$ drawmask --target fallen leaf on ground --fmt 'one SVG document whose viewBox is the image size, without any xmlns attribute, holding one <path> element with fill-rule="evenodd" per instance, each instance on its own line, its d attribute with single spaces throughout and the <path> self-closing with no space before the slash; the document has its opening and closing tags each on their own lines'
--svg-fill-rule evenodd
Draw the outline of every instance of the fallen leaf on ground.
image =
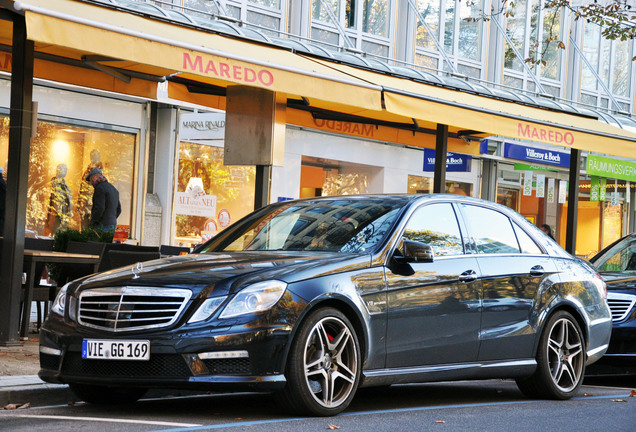
<svg viewBox="0 0 636 432">
<path fill-rule="evenodd" d="M 442 424 L 446 422 L 442 420 L 437 420 L 434 422 Z"/>
<path fill-rule="evenodd" d="M 340 429 L 340 427 L 332 424 L 329 424 L 329 429 L 333 430 L 337 429 Z"/>
<path fill-rule="evenodd" d="M 29 353 L 28 353 L 24 355 L 26 356 L 24 357 L 30 357 L 34 355 L 35 354 Z"/>
<path fill-rule="evenodd" d="M 30 403 L 26 403 L 21 405 L 16 409 L 26 409 L 31 407 Z"/>
<path fill-rule="evenodd" d="M 631 390 L 630 395 L 628 396 L 632 397 L 636 396 L 636 390 Z"/>
<path fill-rule="evenodd" d="M 7 353 L 0 353 L 0 356 L 7 356 Z"/>
<path fill-rule="evenodd" d="M 628 402 L 624 399 L 612 399 L 612 402 Z"/>
<path fill-rule="evenodd" d="M 590 396 L 594 396 L 591 394 L 586 392 L 585 391 L 584 396 L 589 397 Z"/>
<path fill-rule="evenodd" d="M 13 410 L 30 408 L 30 403 L 27 403 L 23 404 L 9 404 L 4 406 L 3 409 L 6 410 Z"/>
</svg>

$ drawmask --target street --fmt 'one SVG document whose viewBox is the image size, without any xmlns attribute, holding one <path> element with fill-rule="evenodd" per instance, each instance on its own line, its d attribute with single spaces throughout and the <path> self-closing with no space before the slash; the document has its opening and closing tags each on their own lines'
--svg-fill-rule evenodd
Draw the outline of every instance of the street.
<svg viewBox="0 0 636 432">
<path fill-rule="evenodd" d="M 77 430 L 96 431 L 172 431 L 176 432 L 218 430 L 257 431 L 290 431 L 297 432 L 330 430 L 351 431 L 424 431 L 432 430 L 461 431 L 595 431 L 611 430 L 615 432 L 636 430 L 636 397 L 630 397 L 631 387 L 609 387 L 597 380 L 583 387 L 580 396 L 568 401 L 531 400 L 522 396 L 512 381 L 490 380 L 481 382 L 468 382 L 397 385 L 386 388 L 361 389 L 350 407 L 340 416 L 324 418 L 295 417 L 281 413 L 267 394 L 216 394 L 141 400 L 134 405 L 110 407 L 82 404 L 42 407 L 20 410 L 0 411 L 0 430 L 14 432 L 44 430 L 48 432 Z"/>
</svg>

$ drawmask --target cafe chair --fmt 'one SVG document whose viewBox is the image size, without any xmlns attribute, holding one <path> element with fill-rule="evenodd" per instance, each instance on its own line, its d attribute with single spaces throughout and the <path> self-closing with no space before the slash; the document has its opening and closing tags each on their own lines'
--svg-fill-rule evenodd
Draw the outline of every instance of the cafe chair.
<svg viewBox="0 0 636 432">
<path fill-rule="evenodd" d="M 160 248 L 160 253 L 162 257 L 170 256 L 174 256 L 186 254 L 190 253 L 190 249 L 189 247 L 177 246 L 165 245 L 161 245 Z"/>
<path fill-rule="evenodd" d="M 46 317 L 48 313 L 49 302 L 52 301 L 56 290 L 56 284 L 42 284 L 43 278 L 47 277 L 46 267 L 46 263 L 37 263 L 35 267 L 32 296 L 31 301 L 36 302 L 37 322 L 38 331 L 43 321 Z M 33 238 L 25 237 L 24 249 L 43 251 L 53 251 L 53 239 Z M 22 271 L 28 275 L 28 269 L 25 264 Z M 24 299 L 24 290 L 27 288 L 25 283 L 22 290 L 22 299 Z"/>
<path fill-rule="evenodd" d="M 160 251 L 136 251 L 114 250 L 108 252 L 110 263 L 113 269 L 135 264 L 138 262 L 148 261 L 160 258 Z"/>
<path fill-rule="evenodd" d="M 122 243 L 107 243 L 103 252 L 98 271 L 101 272 L 116 268 L 116 266 L 111 263 L 110 259 L 111 255 L 110 252 L 113 251 L 144 252 L 151 252 L 155 254 L 144 260 L 160 258 L 159 247 L 157 246 L 145 246 L 133 245 Z"/>
<path fill-rule="evenodd" d="M 57 281 L 57 286 L 60 287 L 68 282 L 94 273 L 94 265 L 90 264 L 60 264 L 60 269 Z M 67 245 L 66 252 L 79 254 L 96 255 L 102 257 L 106 244 L 102 242 L 82 242 L 70 240 Z"/>
</svg>

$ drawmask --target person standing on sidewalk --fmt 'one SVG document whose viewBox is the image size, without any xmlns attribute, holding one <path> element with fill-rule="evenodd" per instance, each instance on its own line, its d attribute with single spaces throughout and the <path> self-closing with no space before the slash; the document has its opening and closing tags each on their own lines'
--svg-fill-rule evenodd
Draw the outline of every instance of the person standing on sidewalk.
<svg viewBox="0 0 636 432">
<path fill-rule="evenodd" d="M 92 203 L 90 223 L 91 226 L 101 226 L 104 231 L 114 231 L 117 223 L 117 218 L 121 212 L 121 205 L 119 199 L 119 192 L 113 185 L 109 183 L 100 168 L 93 168 L 87 175 L 86 180 L 94 187 L 94 191 L 92 199 Z"/>
</svg>

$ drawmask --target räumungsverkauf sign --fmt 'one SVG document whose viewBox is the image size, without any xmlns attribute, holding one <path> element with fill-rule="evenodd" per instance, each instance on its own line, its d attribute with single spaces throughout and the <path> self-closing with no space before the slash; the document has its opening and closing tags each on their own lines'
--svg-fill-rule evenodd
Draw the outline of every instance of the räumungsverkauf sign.
<svg viewBox="0 0 636 432">
<path fill-rule="evenodd" d="M 594 175 L 607 178 L 620 179 L 630 181 L 636 181 L 636 163 L 632 162 L 593 155 L 588 155 L 586 171 L 588 175 Z"/>
</svg>

